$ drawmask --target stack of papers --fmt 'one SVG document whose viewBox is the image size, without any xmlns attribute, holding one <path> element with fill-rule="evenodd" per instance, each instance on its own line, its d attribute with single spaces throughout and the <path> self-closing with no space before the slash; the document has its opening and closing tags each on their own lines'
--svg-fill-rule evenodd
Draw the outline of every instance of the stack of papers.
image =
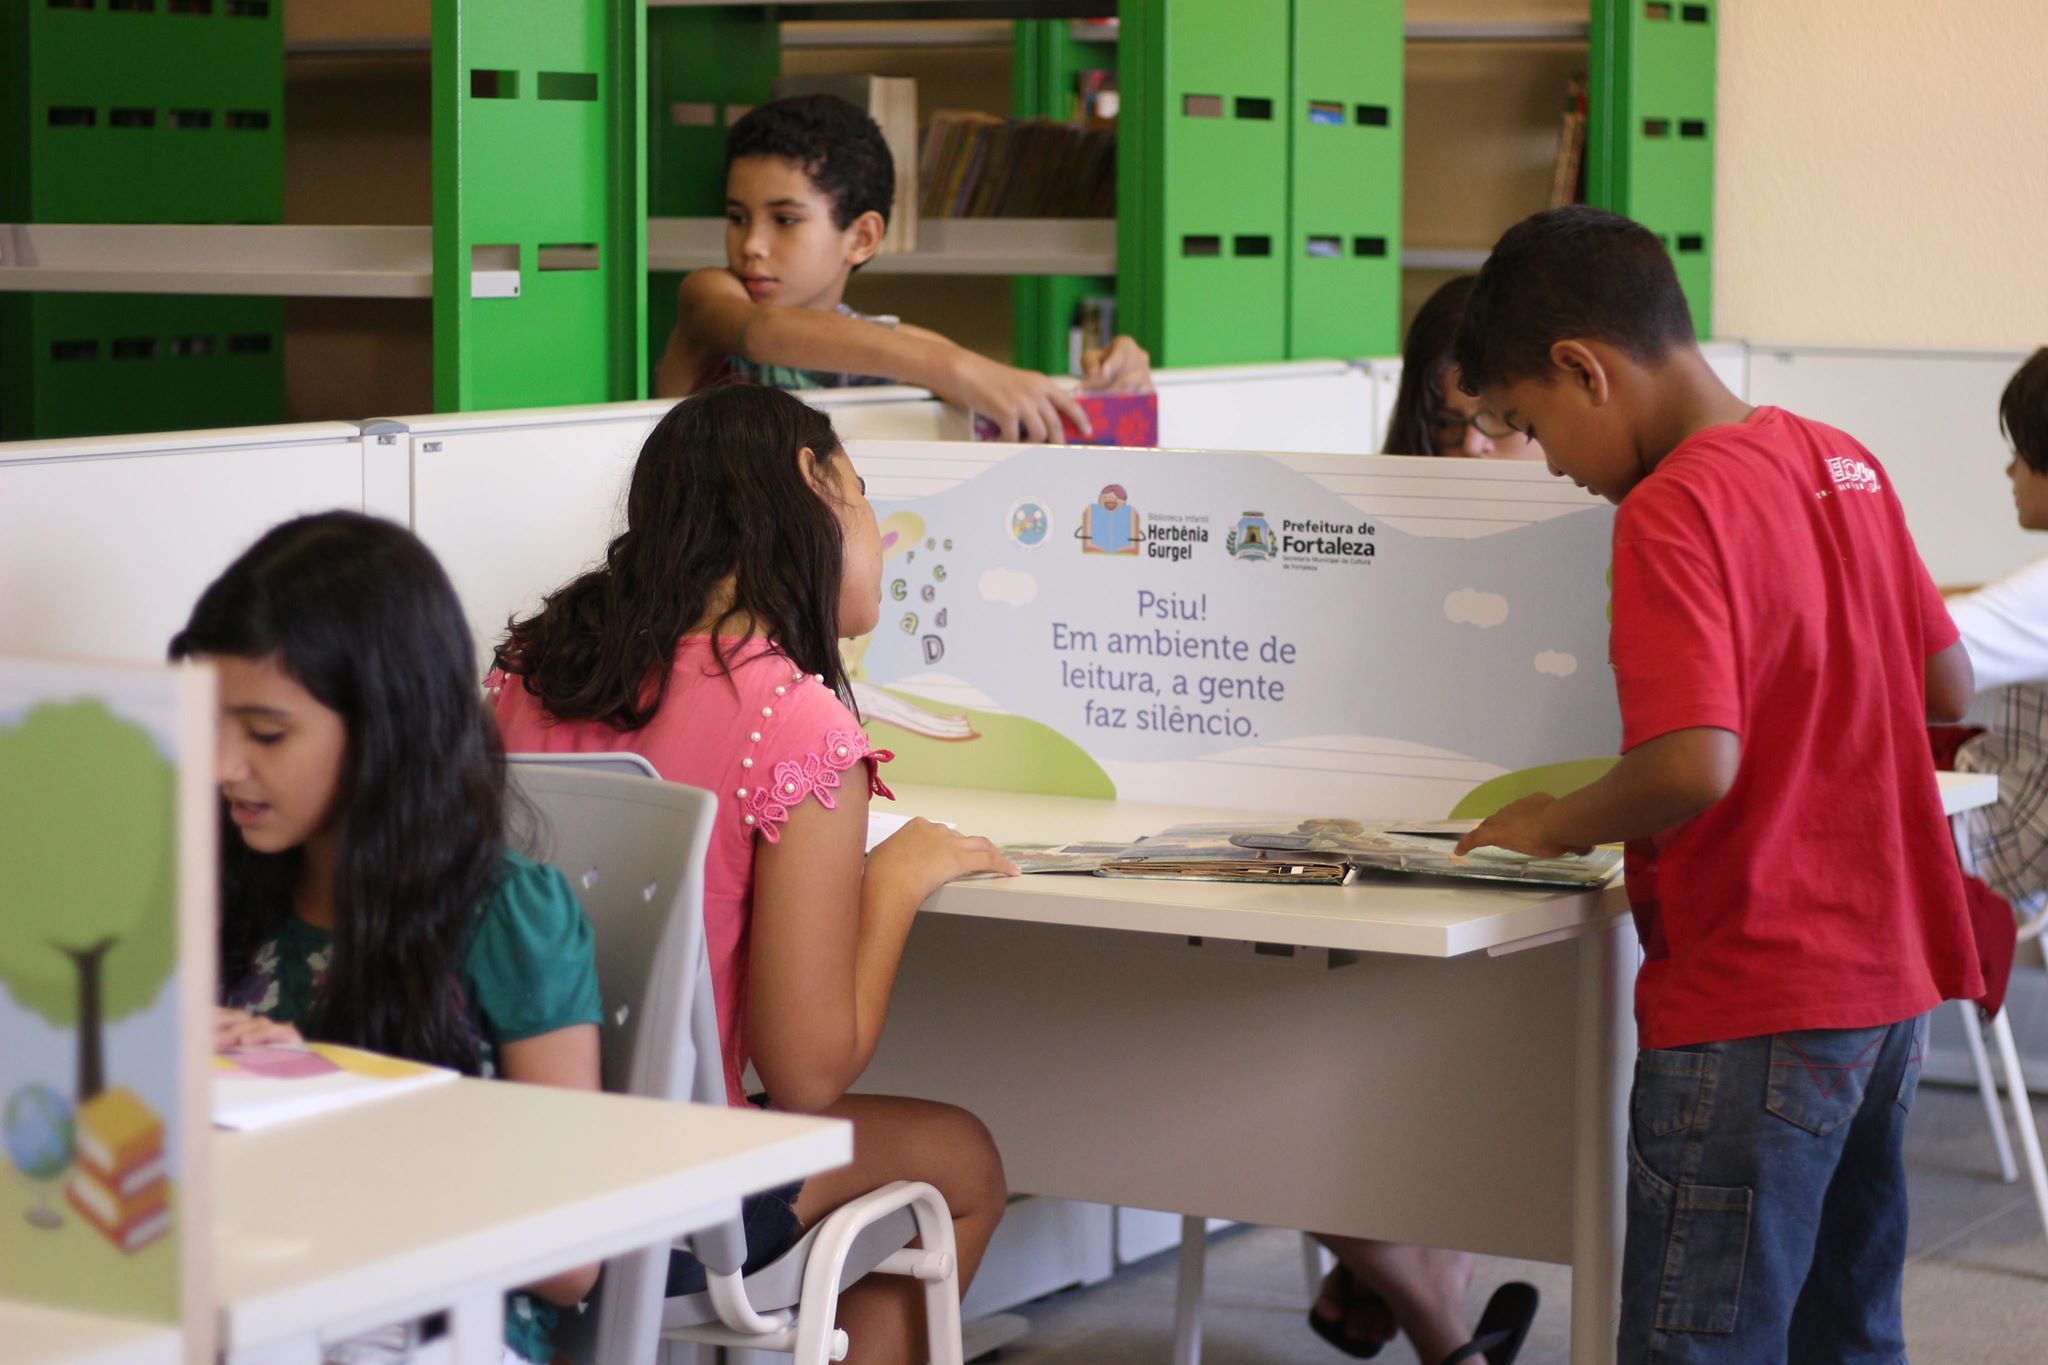
<svg viewBox="0 0 2048 1365">
<path fill-rule="evenodd" d="M 1461 857 L 1452 852 L 1457 842 L 1480 822 L 1464 821 L 1371 823 L 1345 819 L 1314 819 L 1296 823 L 1180 825 L 1133 845 L 1125 855 L 1102 864 L 1097 875 L 1341 885 L 1352 872 L 1383 872 L 1590 889 L 1606 885 L 1621 868 L 1621 850 L 1605 847 L 1556 858 L 1541 858 L 1488 846 Z"/>
</svg>

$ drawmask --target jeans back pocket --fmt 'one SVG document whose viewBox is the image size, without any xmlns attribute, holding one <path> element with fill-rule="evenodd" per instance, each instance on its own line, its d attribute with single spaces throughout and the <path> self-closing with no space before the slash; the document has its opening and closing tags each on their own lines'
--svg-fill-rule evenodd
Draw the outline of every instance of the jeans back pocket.
<svg viewBox="0 0 2048 1365">
<path fill-rule="evenodd" d="M 1641 1049 L 1638 1053 L 1631 1099 L 1634 1121 L 1640 1131 L 1654 1137 L 1664 1137 L 1689 1128 L 1702 1120 L 1701 1102 L 1718 1062 L 1718 1055 L 1710 1051 Z"/>
<path fill-rule="evenodd" d="M 1816 1135 L 1827 1135 L 1856 1114 L 1862 1103 L 1872 1070 L 1881 1055 L 1889 1028 L 1883 1027 L 1840 1030 L 1808 1030 L 1774 1035 L 1771 1040 L 1766 1109 L 1776 1116 Z"/>
</svg>

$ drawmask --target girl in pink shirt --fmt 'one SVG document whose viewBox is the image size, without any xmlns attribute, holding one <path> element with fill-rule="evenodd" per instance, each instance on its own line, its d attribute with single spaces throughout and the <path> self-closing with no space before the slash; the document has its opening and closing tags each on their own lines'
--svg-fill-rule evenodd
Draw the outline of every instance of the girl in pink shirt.
<svg viewBox="0 0 2048 1365">
<path fill-rule="evenodd" d="M 880 614 L 881 537 L 861 482 L 827 418 L 795 398 L 765 386 L 725 386 L 680 402 L 645 441 L 629 487 L 625 531 L 610 543 L 603 563 L 550 595 L 538 614 L 512 624 L 489 683 L 508 752 L 638 752 L 666 779 L 716 792 L 720 802 L 706 864 L 706 929 L 729 1103 L 747 1103 L 741 1077 L 751 1061 L 775 1108 L 845 1117 L 855 1125 L 854 1163 L 780 1194 L 779 1208 L 749 1210 L 749 1269 L 774 1259 L 811 1223 L 851 1199 L 900 1178 L 927 1181 L 942 1192 L 953 1214 L 964 1291 L 1003 1211 L 1007 1187 L 989 1132 L 967 1111 L 927 1101 L 848 1094 L 878 1043 L 905 940 L 919 905 L 947 879 L 978 872 L 1016 873 L 992 844 L 918 819 L 863 857 L 870 795 L 888 796 L 876 768 L 891 755 L 873 750 L 850 707 L 838 640 L 872 631 Z M 923 1344 L 921 1285 L 898 1277 L 869 1277 L 841 1298 L 839 1323 L 850 1335 L 853 1362 L 910 1361 Z"/>
</svg>

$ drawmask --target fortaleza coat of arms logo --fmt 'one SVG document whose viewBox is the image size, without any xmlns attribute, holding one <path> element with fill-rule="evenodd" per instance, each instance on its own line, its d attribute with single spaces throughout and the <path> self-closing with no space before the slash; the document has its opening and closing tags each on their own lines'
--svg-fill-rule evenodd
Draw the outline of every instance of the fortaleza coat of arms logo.
<svg viewBox="0 0 2048 1365">
<path fill-rule="evenodd" d="M 1277 547 L 1272 529 L 1260 511 L 1246 511 L 1225 538 L 1226 551 L 1234 558 L 1257 561 L 1269 559 L 1275 554 Z"/>
</svg>

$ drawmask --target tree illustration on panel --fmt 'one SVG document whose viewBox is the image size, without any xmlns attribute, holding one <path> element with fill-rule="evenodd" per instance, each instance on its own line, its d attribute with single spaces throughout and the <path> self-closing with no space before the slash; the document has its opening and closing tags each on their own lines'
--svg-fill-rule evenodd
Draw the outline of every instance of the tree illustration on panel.
<svg viewBox="0 0 2048 1365">
<path fill-rule="evenodd" d="M 77 1026 L 77 1103 L 88 1101 L 104 1089 L 104 1027 L 151 1004 L 172 969 L 176 952 L 174 771 L 145 730 L 116 716 L 96 699 L 34 705 L 17 725 L 0 726 L 0 979 L 18 1004 L 59 1026 Z"/>
</svg>

